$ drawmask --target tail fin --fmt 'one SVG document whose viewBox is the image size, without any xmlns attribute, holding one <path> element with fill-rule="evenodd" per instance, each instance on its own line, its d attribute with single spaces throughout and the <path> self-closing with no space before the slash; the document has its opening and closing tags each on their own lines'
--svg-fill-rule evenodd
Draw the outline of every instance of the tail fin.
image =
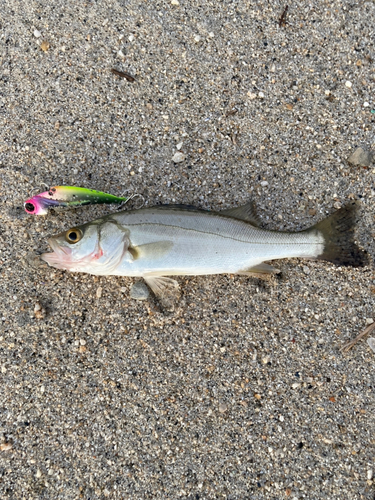
<svg viewBox="0 0 375 500">
<path fill-rule="evenodd" d="M 356 215 L 359 204 L 358 201 L 347 205 L 337 211 L 311 228 L 310 230 L 318 231 L 324 238 L 324 249 L 322 254 L 316 257 L 317 259 L 329 261 L 337 265 L 341 266 L 364 267 L 368 262 L 368 257 L 367 253 L 359 248 L 354 241 L 354 232 L 356 220 Z"/>
</svg>

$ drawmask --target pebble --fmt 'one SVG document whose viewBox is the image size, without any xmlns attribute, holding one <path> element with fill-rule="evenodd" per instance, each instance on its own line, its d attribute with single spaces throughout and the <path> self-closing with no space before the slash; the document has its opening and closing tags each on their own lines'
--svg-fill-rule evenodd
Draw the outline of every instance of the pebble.
<svg viewBox="0 0 375 500">
<path fill-rule="evenodd" d="M 251 100 L 254 100 L 256 98 L 256 94 L 249 91 L 247 94 Z"/>
<path fill-rule="evenodd" d="M 96 296 L 97 298 L 101 298 L 102 296 L 102 291 L 103 291 L 102 287 L 98 287 L 96 291 Z"/>
<path fill-rule="evenodd" d="M 260 97 L 258 98 L 262 98 L 261 99 L 265 97 L 265 94 L 263 92 L 259 92 L 258 96 Z"/>
<path fill-rule="evenodd" d="M 36 302 L 34 306 L 34 316 L 38 319 L 43 319 L 45 316 L 46 311 L 45 310 L 42 306 L 40 302 Z"/>
<path fill-rule="evenodd" d="M 194 38 L 195 42 L 198 42 L 196 43 L 200 42 L 201 38 L 201 36 L 199 35 L 195 35 Z"/>
<path fill-rule="evenodd" d="M 369 107 L 371 105 L 367 102 L 364 102 L 363 106 L 365 107 Z"/>
<path fill-rule="evenodd" d="M 219 412 L 221 413 L 225 413 L 223 412 L 227 411 L 227 405 L 223 403 L 222 402 L 219 406 Z"/>
<path fill-rule="evenodd" d="M 40 46 L 40 47 L 43 52 L 47 52 L 50 47 L 50 45 L 47 41 L 43 41 Z"/>
<path fill-rule="evenodd" d="M 371 337 L 372 338 L 368 338 L 367 343 L 372 351 L 375 353 L 375 338 Z"/>
<path fill-rule="evenodd" d="M 364 166 L 368 167 L 371 163 L 373 159 L 373 154 L 369 151 L 366 150 L 361 147 L 358 147 L 350 156 L 348 159 L 348 162 L 353 165 L 358 166 Z"/>
<path fill-rule="evenodd" d="M 39 30 L 35 29 L 33 33 L 36 38 L 42 37 L 41 36 L 41 32 Z"/>
<path fill-rule="evenodd" d="M 369 325 L 373 324 L 374 322 L 375 321 L 371 318 L 366 318 L 366 324 Z"/>
<path fill-rule="evenodd" d="M 346 81 L 345 86 L 348 88 L 352 88 L 352 83 L 350 81 Z"/>
<path fill-rule="evenodd" d="M 370 469 L 368 470 L 367 471 L 367 479 L 370 480 L 373 478 L 373 471 L 374 470 Z"/>
<path fill-rule="evenodd" d="M 185 155 L 181 152 L 176 152 L 172 158 L 172 161 L 175 163 L 180 163 L 184 161 L 185 159 Z"/>
<path fill-rule="evenodd" d="M 172 0 L 171 3 L 171 5 L 179 6 L 180 5 L 178 0 Z"/>
<path fill-rule="evenodd" d="M 308 275 L 309 273 L 310 275 L 310 271 L 309 267 L 305 266 L 303 266 L 303 272 Z"/>
<path fill-rule="evenodd" d="M 149 289 L 147 285 L 141 281 L 140 281 L 133 284 L 130 291 L 130 296 L 132 299 L 139 300 L 145 300 L 149 297 L 150 293 Z"/>
<path fill-rule="evenodd" d="M 176 148 L 178 151 L 182 148 L 183 142 L 181 142 L 177 144 L 176 147 Z"/>
<path fill-rule="evenodd" d="M 134 40 L 134 35 L 130 35 L 128 38 L 130 42 L 133 42 Z"/>
<path fill-rule="evenodd" d="M 0 450 L 3 451 L 8 451 L 12 449 L 12 444 L 10 443 L 2 443 L 0 446 Z"/>
</svg>

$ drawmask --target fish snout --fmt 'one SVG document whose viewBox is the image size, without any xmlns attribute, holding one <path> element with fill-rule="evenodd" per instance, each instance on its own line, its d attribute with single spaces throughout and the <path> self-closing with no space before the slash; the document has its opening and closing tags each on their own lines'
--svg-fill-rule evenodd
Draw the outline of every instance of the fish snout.
<svg viewBox="0 0 375 500">
<path fill-rule="evenodd" d="M 72 251 L 71 249 L 61 245 L 53 238 L 49 238 L 48 243 L 53 251 L 44 253 L 41 255 L 41 259 L 48 263 L 50 266 L 55 267 L 61 269 L 67 269 L 71 263 Z"/>
</svg>

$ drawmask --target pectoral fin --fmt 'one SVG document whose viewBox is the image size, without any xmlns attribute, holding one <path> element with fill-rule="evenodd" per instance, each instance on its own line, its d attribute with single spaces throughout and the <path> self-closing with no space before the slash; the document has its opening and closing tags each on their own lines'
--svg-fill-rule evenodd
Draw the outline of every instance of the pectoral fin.
<svg viewBox="0 0 375 500">
<path fill-rule="evenodd" d="M 254 203 L 251 201 L 246 204 L 242 206 L 229 209 L 220 211 L 220 213 L 228 216 L 248 222 L 254 226 L 257 227 L 260 225 L 258 217 L 256 213 L 256 209 Z"/>
<path fill-rule="evenodd" d="M 171 250 L 173 246 L 173 242 L 169 241 L 158 241 L 160 242 L 155 242 L 141 245 L 137 246 L 132 246 L 128 247 L 128 250 L 131 254 L 134 260 L 136 260 L 139 258 L 146 258 L 149 260 L 158 259 L 164 256 Z"/>
<path fill-rule="evenodd" d="M 270 275 L 279 273 L 282 272 L 278 269 L 277 269 L 272 266 L 265 263 L 261 263 L 261 264 L 239 272 L 237 274 L 249 276 L 259 278 L 267 279 Z"/>
</svg>

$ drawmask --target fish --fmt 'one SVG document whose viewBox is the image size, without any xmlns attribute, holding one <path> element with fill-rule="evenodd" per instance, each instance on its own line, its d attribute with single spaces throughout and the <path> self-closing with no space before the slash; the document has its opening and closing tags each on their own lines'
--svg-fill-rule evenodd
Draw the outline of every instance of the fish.
<svg viewBox="0 0 375 500">
<path fill-rule="evenodd" d="M 268 261 L 289 258 L 303 258 L 329 261 L 339 266 L 363 267 L 368 262 L 367 253 L 359 248 L 354 239 L 354 233 L 358 202 L 350 203 L 308 229 L 296 232 L 282 232 L 261 228 L 253 202 L 248 201 L 247 205 L 219 211 L 209 211 L 191 206 L 177 205 L 168 205 L 117 212 L 68 230 L 50 238 L 48 242 L 53 251 L 41 254 L 41 258 L 51 266 L 60 269 L 97 275 L 142 277 L 158 298 L 168 297 L 179 294 L 179 284 L 171 276 L 230 274 L 264 277 L 279 272 Z"/>
<path fill-rule="evenodd" d="M 125 197 L 120 197 L 99 191 L 91 189 L 72 186 L 56 186 L 50 188 L 48 191 L 40 193 L 25 201 L 24 206 L 26 213 L 34 215 L 46 215 L 49 208 L 66 207 L 74 207 L 92 204 L 108 204 L 115 203 L 119 204 L 124 203 L 130 199 Z"/>
</svg>

